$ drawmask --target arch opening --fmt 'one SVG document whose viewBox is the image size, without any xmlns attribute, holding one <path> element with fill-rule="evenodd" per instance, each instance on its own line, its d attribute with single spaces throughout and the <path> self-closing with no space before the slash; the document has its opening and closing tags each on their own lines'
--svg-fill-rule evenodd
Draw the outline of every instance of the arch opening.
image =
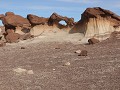
<svg viewBox="0 0 120 90">
<path fill-rule="evenodd" d="M 67 23 L 63 20 L 61 20 L 62 21 L 59 21 L 58 25 L 60 26 L 57 26 L 61 29 L 67 27 Z"/>
<path fill-rule="evenodd" d="M 0 20 L 0 26 L 4 26 L 2 22 L 2 20 Z"/>
</svg>

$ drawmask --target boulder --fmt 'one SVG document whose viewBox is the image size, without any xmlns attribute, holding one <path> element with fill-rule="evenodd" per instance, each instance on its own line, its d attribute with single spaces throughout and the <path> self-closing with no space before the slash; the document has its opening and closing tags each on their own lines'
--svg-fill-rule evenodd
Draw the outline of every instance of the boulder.
<svg viewBox="0 0 120 90">
<path fill-rule="evenodd" d="M 17 41 L 20 39 L 20 35 L 17 33 L 8 33 L 8 35 L 6 35 L 5 40 L 6 38 L 6 42 L 11 43 L 19 42 Z"/>
<path fill-rule="evenodd" d="M 88 54 L 87 50 L 81 50 L 81 53 L 77 56 L 87 56 L 87 52 Z"/>
<path fill-rule="evenodd" d="M 92 38 L 88 40 L 88 43 L 91 44 L 95 44 L 100 42 L 98 39 Z"/>
<path fill-rule="evenodd" d="M 32 14 L 28 14 L 27 17 L 27 18 L 31 24 L 33 26 L 37 25 L 41 25 L 42 24 L 43 25 L 48 23 L 48 18 L 40 17 Z"/>
</svg>

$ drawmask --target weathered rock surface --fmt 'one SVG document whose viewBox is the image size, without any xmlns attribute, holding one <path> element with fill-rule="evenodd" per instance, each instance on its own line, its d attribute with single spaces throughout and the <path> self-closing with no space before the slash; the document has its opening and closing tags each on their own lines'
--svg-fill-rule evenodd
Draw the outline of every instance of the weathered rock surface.
<svg viewBox="0 0 120 90">
<path fill-rule="evenodd" d="M 120 32 L 116 31 L 113 31 L 115 32 L 112 32 L 109 39 L 115 39 L 120 38 Z"/>
<path fill-rule="evenodd" d="M 27 19 L 19 15 L 15 15 L 14 13 L 10 12 L 6 12 L 5 16 L 3 17 L 1 18 L 3 19 L 1 19 L 7 31 L 7 29 L 14 29 L 14 31 L 17 26 L 24 27 L 29 27 L 31 25 Z"/>
<path fill-rule="evenodd" d="M 34 36 L 29 33 L 27 33 L 25 34 L 20 36 L 20 40 L 25 40 L 33 38 Z"/>
<path fill-rule="evenodd" d="M 16 32 L 12 29 L 7 29 L 6 32 L 7 34 Z"/>
<path fill-rule="evenodd" d="M 50 17 L 48 21 L 48 24 L 51 25 L 59 25 L 60 20 L 61 21 L 65 21 L 67 24 L 67 26 L 73 26 L 74 24 L 74 18 L 70 18 L 61 16 L 56 13 L 53 13 Z"/>
<path fill-rule="evenodd" d="M 19 38 L 20 40 L 20 35 L 17 33 L 10 33 L 7 35 L 6 35 L 5 39 L 6 37 L 6 42 L 10 43 L 14 43 L 18 42 Z"/>
<path fill-rule="evenodd" d="M 27 18 L 31 24 L 33 26 L 37 25 L 41 25 L 42 24 L 43 25 L 48 23 L 48 18 L 40 17 L 32 14 L 28 14 L 27 17 Z"/>
<path fill-rule="evenodd" d="M 11 16 L 16 15 L 12 12 L 7 12 L 6 11 L 5 16 L 8 16 L 13 15 Z"/>
<path fill-rule="evenodd" d="M 87 8 L 83 13 L 81 17 L 81 19 L 74 27 L 70 32 L 72 33 L 73 32 L 79 32 L 84 34 L 85 36 L 85 37 L 89 38 L 94 37 L 100 39 L 98 40 L 103 40 L 109 37 L 112 32 L 115 31 L 120 31 L 120 16 L 119 16 L 112 12 L 108 10 L 103 9 L 99 7 L 94 7 L 96 8 Z"/>
<path fill-rule="evenodd" d="M 32 27 L 30 31 L 30 34 L 36 36 L 38 36 L 43 34 L 47 34 L 63 31 L 61 30 L 55 26 L 43 25 L 37 25 L 33 27 Z"/>
<path fill-rule="evenodd" d="M 80 33 L 80 41 L 85 40 L 87 43 L 89 38 L 95 38 L 99 40 L 100 41 L 109 38 L 112 32 L 116 31 L 120 31 L 120 16 L 119 16 L 112 12 L 108 10 L 103 9 L 99 7 L 96 7 L 92 8 L 88 8 L 82 13 L 81 20 L 77 21 L 79 22 L 74 22 L 74 18 L 69 18 L 65 16 L 58 15 L 57 13 L 53 13 L 50 17 L 51 18 L 46 18 L 37 16 L 32 14 L 28 14 L 27 17 L 28 18 L 25 18 L 19 15 L 16 15 L 12 12 L 6 12 L 5 15 L 1 14 L 0 15 L 0 21 L 1 19 L 5 27 L 6 32 L 9 33 L 10 33 L 9 29 L 13 31 L 14 29 L 14 33 L 17 33 L 21 35 L 26 35 L 24 34 L 30 33 L 31 35 L 38 36 L 44 33 L 51 33 L 49 32 L 55 33 L 61 31 L 65 31 L 65 29 L 67 33 Z M 64 21 L 65 21 L 66 25 L 65 25 L 59 22 Z M 94 40 L 91 42 L 94 43 Z"/>
</svg>

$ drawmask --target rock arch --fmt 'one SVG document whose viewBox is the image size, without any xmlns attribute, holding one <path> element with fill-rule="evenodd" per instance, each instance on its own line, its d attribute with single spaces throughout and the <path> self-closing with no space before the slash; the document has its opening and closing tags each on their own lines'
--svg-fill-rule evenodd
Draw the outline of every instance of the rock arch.
<svg viewBox="0 0 120 90">
<path fill-rule="evenodd" d="M 61 21 L 65 21 L 67 25 L 65 25 L 70 27 L 74 25 L 74 18 L 69 18 L 65 16 L 66 17 L 56 14 L 58 13 L 53 13 L 50 17 L 48 21 L 48 25 L 52 26 L 55 25 L 59 25 L 60 20 Z"/>
</svg>

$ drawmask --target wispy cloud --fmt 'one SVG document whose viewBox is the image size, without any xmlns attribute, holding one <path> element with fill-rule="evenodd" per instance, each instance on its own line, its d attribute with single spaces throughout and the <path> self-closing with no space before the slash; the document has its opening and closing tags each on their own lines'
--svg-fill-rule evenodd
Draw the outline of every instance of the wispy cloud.
<svg viewBox="0 0 120 90">
<path fill-rule="evenodd" d="M 98 0 L 93 0 L 95 1 L 91 0 L 55 0 L 58 1 L 71 3 L 76 3 L 87 4 L 98 3 L 102 1 Z"/>
<path fill-rule="evenodd" d="M 14 10 L 25 10 L 23 9 L 30 10 L 38 10 L 51 11 L 60 11 L 58 10 L 70 12 L 71 11 L 72 13 L 72 11 L 76 12 L 81 10 L 83 8 L 75 7 L 67 7 L 63 6 L 65 7 L 61 6 L 44 6 L 46 5 L 42 6 L 43 5 L 36 6 L 38 5 L 29 6 L 25 7 L 27 6 L 15 6 L 17 5 L 11 6 L 9 5 L 5 7 L 4 6 L 0 6 L 1 9 Z"/>
<path fill-rule="evenodd" d="M 32 7 L 27 7 L 27 9 L 38 10 L 50 10 L 56 8 L 53 6 L 30 6 Z"/>
</svg>

